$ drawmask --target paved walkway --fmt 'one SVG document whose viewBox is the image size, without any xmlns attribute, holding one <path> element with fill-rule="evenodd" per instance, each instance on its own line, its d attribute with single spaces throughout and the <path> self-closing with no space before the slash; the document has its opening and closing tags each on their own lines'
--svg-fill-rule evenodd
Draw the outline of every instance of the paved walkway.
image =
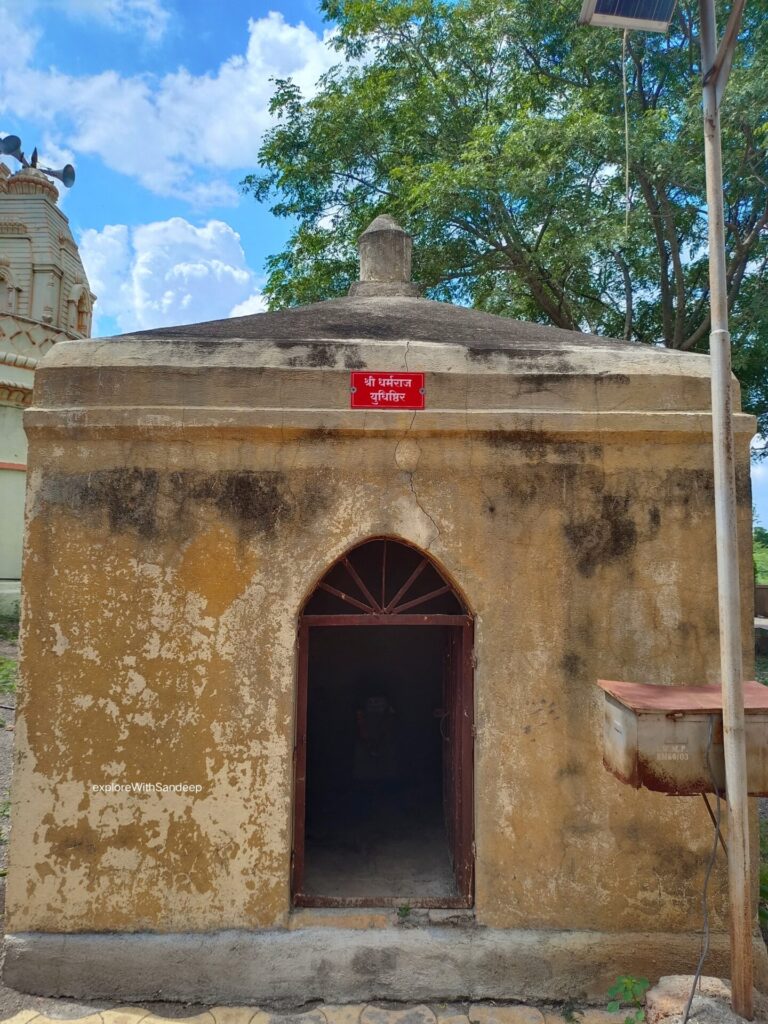
<svg viewBox="0 0 768 1024">
<path fill-rule="evenodd" d="M 466 1006 L 438 1005 L 434 1006 L 418 1005 L 395 1009 L 390 1009 L 364 1004 L 337 1006 L 325 1005 L 300 1013 L 279 1013 L 251 1007 L 216 1007 L 189 1017 L 161 1017 L 148 1010 L 132 1007 L 105 1009 L 80 1018 L 67 1018 L 69 1024 L 167 1024 L 170 1019 L 176 1024 L 624 1024 L 627 1014 L 623 1012 L 615 1013 L 592 1009 L 566 1011 L 522 1005 L 496 1005 L 489 1003 L 479 1003 Z M 20 1010 L 3 1024 L 44 1024 L 61 1021 L 62 1017 L 50 1017 L 33 1010 Z"/>
</svg>

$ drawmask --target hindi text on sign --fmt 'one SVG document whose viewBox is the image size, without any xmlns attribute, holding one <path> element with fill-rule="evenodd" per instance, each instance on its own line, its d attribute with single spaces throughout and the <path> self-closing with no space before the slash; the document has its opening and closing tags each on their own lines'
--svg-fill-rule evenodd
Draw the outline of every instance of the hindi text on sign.
<svg viewBox="0 0 768 1024">
<path fill-rule="evenodd" d="M 387 371 L 352 371 L 350 379 L 351 408 L 364 409 L 390 408 L 411 409 L 423 409 L 425 405 L 425 377 L 423 373 L 405 371 L 401 372 Z"/>
</svg>

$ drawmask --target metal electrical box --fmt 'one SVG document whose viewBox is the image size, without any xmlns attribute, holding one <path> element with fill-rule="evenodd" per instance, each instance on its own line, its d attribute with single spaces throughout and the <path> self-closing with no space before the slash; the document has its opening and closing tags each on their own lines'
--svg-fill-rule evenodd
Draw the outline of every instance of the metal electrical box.
<svg viewBox="0 0 768 1024">
<path fill-rule="evenodd" d="M 597 680 L 605 694 L 603 763 L 609 771 L 626 784 L 675 795 L 691 795 L 715 792 L 715 784 L 722 794 L 725 789 L 723 745 L 722 696 L 719 686 L 677 687 L 639 683 Z M 748 793 L 752 796 L 768 796 L 768 688 L 756 682 L 745 682 L 744 687 Z M 713 725 L 708 759 L 710 720 Z"/>
</svg>

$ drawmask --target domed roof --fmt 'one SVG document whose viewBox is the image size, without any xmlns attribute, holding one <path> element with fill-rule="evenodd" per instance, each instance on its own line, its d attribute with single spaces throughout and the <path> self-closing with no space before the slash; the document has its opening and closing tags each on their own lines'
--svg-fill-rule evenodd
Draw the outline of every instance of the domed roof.
<svg viewBox="0 0 768 1024">
<path fill-rule="evenodd" d="M 287 343 L 369 341 L 384 342 L 412 341 L 459 344 L 475 351 L 549 349 L 568 347 L 606 347 L 618 350 L 637 349 L 635 344 L 529 322 L 525 322 L 447 303 L 405 296 L 359 296 L 355 295 L 276 311 L 192 324 L 154 329 L 120 337 L 125 338 L 204 339 L 210 341 L 250 341 L 279 345 Z"/>
<path fill-rule="evenodd" d="M 595 348 L 637 353 L 639 345 L 535 323 L 523 322 L 465 307 L 420 298 L 420 288 L 411 281 L 412 239 L 391 216 L 384 214 L 377 216 L 359 238 L 360 279 L 351 286 L 347 297 L 240 317 L 154 329 L 121 336 L 113 340 L 158 339 L 215 342 L 255 342 L 276 347 L 306 344 L 416 342 L 459 345 L 478 353 L 533 353 L 554 355 L 564 349 Z M 643 347 L 648 354 L 654 350 Z"/>
<path fill-rule="evenodd" d="M 246 316 L 139 332 L 127 337 L 203 339 L 207 341 L 252 341 L 274 345 L 317 342 L 327 344 L 335 342 L 431 342 L 463 345 L 474 351 L 546 349 L 568 346 L 628 347 L 626 343 L 533 323 L 522 322 L 476 310 L 419 298 L 420 288 L 411 281 L 412 239 L 391 216 L 379 215 L 359 238 L 360 280 L 351 286 L 348 297 Z"/>
<path fill-rule="evenodd" d="M 59 344 L 37 372 L 35 404 L 52 408 L 127 406 L 182 409 L 187 422 L 190 408 L 282 410 L 281 417 L 322 409 L 343 417 L 349 408 L 352 370 L 425 372 L 428 413 L 419 413 L 422 426 L 437 415 L 442 430 L 452 414 L 463 418 L 473 407 L 484 415 L 537 414 L 544 410 L 581 417 L 607 413 L 640 414 L 644 429 L 651 426 L 644 414 L 675 412 L 708 414 L 710 399 L 709 360 L 706 356 L 615 340 L 510 318 L 415 296 L 410 276 L 410 237 L 389 217 L 379 217 L 361 237 L 361 278 L 344 298 L 241 317 L 154 329 L 96 341 Z M 399 413 L 376 411 L 371 415 L 389 417 Z M 734 407 L 738 407 L 738 385 L 734 382 Z"/>
</svg>

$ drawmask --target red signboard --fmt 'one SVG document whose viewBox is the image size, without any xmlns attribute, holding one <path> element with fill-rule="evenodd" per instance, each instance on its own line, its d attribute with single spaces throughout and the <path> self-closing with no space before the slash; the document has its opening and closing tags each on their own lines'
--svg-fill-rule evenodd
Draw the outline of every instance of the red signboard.
<svg viewBox="0 0 768 1024">
<path fill-rule="evenodd" d="M 351 409 L 401 409 L 412 410 L 425 408 L 425 373 L 406 371 L 352 371 L 350 381 Z"/>
</svg>

